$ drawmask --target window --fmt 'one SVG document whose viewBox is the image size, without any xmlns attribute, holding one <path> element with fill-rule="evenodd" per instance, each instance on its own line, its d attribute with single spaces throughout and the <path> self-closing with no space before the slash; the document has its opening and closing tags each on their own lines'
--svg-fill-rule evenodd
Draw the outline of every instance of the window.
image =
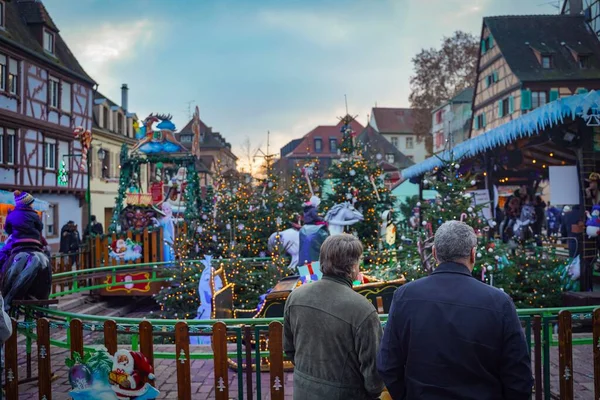
<svg viewBox="0 0 600 400">
<path fill-rule="evenodd" d="M 330 152 L 333 153 L 337 152 L 337 139 L 335 138 L 330 138 L 329 140 Z"/>
<path fill-rule="evenodd" d="M 442 123 L 443 119 L 443 110 L 441 110 L 436 113 L 436 123 L 438 124 Z"/>
<path fill-rule="evenodd" d="M 5 144 L 4 136 L 4 132 L 0 127 L 0 164 L 3 164 L 4 162 L 4 142 Z"/>
<path fill-rule="evenodd" d="M 322 139 L 318 138 L 314 140 L 314 144 L 315 152 L 319 153 L 322 152 Z"/>
<path fill-rule="evenodd" d="M 180 137 L 182 143 L 191 143 L 192 141 L 192 136 L 190 135 L 182 135 L 181 138 Z"/>
<path fill-rule="evenodd" d="M 61 84 L 60 98 L 61 108 L 64 112 L 70 113 L 71 111 L 71 84 L 63 81 Z"/>
<path fill-rule="evenodd" d="M 0 0 L 0 28 L 4 28 L 5 26 L 5 6 L 4 2 Z"/>
<path fill-rule="evenodd" d="M 49 204 L 48 206 L 47 217 L 45 223 L 46 237 L 54 237 L 58 236 L 57 222 L 59 221 L 58 214 L 58 204 Z"/>
<path fill-rule="evenodd" d="M 398 148 L 398 138 L 396 137 L 392 137 L 391 139 L 391 143 L 394 147 Z"/>
<path fill-rule="evenodd" d="M 111 152 L 107 151 L 106 150 L 104 158 L 102 161 L 102 172 L 101 174 L 102 178 L 106 179 L 110 178 L 111 172 L 110 170 L 110 166 Z"/>
<path fill-rule="evenodd" d="M 587 69 L 591 67 L 590 58 L 588 55 L 579 55 L 578 57 L 579 67 L 583 69 Z"/>
<path fill-rule="evenodd" d="M 498 102 L 498 117 L 503 117 L 509 114 L 509 99 L 508 97 L 504 99 L 503 99 Z"/>
<path fill-rule="evenodd" d="M 102 127 L 107 130 L 109 130 L 109 109 L 105 107 L 102 108 L 103 118 L 103 123 Z"/>
<path fill-rule="evenodd" d="M 552 66 L 552 60 L 551 56 L 547 55 L 543 55 L 541 58 L 541 62 L 543 70 L 544 69 L 550 69 Z"/>
<path fill-rule="evenodd" d="M 54 34 L 48 30 L 44 30 L 43 37 L 43 46 L 45 51 L 51 54 L 54 54 Z"/>
<path fill-rule="evenodd" d="M 485 128 L 486 124 L 485 112 L 481 114 L 479 114 L 474 120 L 474 129 L 481 129 Z"/>
<path fill-rule="evenodd" d="M 534 109 L 544 105 L 547 103 L 547 97 L 546 92 L 533 92 L 531 93 L 532 105 L 532 109 Z"/>
<path fill-rule="evenodd" d="M 489 36 L 483 39 L 481 43 L 481 48 L 482 54 L 485 54 L 486 52 L 494 47 L 494 41 L 492 36 L 490 34 Z"/>
<path fill-rule="evenodd" d="M 46 169 L 55 170 L 56 168 L 56 144 L 52 143 L 44 143 L 44 166 Z"/>
<path fill-rule="evenodd" d="M 6 147 L 6 164 L 14 164 L 16 159 L 16 137 L 15 130 L 11 129 L 6 129 L 6 142 L 7 140 Z"/>
<path fill-rule="evenodd" d="M 50 78 L 48 84 L 49 101 L 48 103 L 50 107 L 57 108 L 59 107 L 59 85 L 60 83 L 58 79 L 51 77 Z"/>
<path fill-rule="evenodd" d="M 407 137 L 406 140 L 406 149 L 413 149 L 414 147 L 414 142 L 412 137 Z"/>
<path fill-rule="evenodd" d="M 7 66 L 7 58 L 4 54 L 0 54 L 0 91 L 2 91 L 6 90 L 6 86 Z"/>
<path fill-rule="evenodd" d="M 389 163 L 393 163 L 395 162 L 395 158 L 394 154 L 388 153 L 385 157 L 387 162 Z"/>
<path fill-rule="evenodd" d="M 409 160 L 414 161 L 414 156 L 412 155 L 408 155 L 406 156 Z"/>
<path fill-rule="evenodd" d="M 117 113 L 117 133 L 122 134 L 124 133 L 123 128 L 124 126 L 123 121 L 123 117 L 121 114 Z"/>
<path fill-rule="evenodd" d="M 19 91 L 18 90 L 18 64 L 17 60 L 10 59 L 8 65 L 9 65 L 8 72 L 8 91 L 10 94 L 17 95 Z"/>
</svg>

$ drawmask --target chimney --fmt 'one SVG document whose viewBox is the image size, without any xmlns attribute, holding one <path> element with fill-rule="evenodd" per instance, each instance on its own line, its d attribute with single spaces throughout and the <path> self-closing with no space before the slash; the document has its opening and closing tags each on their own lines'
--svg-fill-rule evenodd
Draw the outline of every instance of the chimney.
<svg viewBox="0 0 600 400">
<path fill-rule="evenodd" d="M 127 84 L 123 84 L 121 88 L 122 94 L 121 106 L 124 110 L 126 113 L 128 110 L 128 88 Z"/>
<path fill-rule="evenodd" d="M 582 14 L 583 10 L 583 0 L 568 0 L 569 4 L 569 14 L 572 15 L 578 15 Z"/>
</svg>

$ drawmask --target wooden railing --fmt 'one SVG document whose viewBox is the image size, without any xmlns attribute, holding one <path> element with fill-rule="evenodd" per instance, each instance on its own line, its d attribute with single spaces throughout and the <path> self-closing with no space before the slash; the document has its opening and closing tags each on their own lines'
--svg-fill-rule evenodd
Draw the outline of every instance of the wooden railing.
<svg viewBox="0 0 600 400">
<path fill-rule="evenodd" d="M 128 324 L 122 321 L 106 320 L 96 328 L 94 323 L 73 319 L 59 327 L 68 329 L 68 347 L 72 353 L 82 354 L 84 350 L 84 331 L 103 331 L 103 341 L 110 354 L 114 354 L 118 348 L 117 334 L 135 335 L 136 340 L 131 342 L 134 349 L 142 352 L 153 365 L 157 358 L 175 359 L 177 398 L 184 400 L 193 399 L 192 384 L 200 380 L 204 381 L 205 376 L 191 375 L 191 363 L 193 359 L 206 358 L 190 351 L 190 336 L 202 334 L 212 336 L 212 346 L 213 354 L 208 356 L 214 359 L 214 392 L 218 400 L 228 399 L 236 391 L 239 399 L 251 399 L 255 392 L 259 400 L 262 392 L 261 377 L 266 365 L 270 377 L 268 391 L 272 399 L 283 399 L 286 389 L 284 372 L 286 368 L 282 345 L 283 328 L 280 321 L 272 321 L 267 325 L 262 321 L 257 321 L 258 325 L 227 325 L 223 322 L 217 322 L 207 329 L 195 323 L 177 322 L 168 329 L 157 321 L 143 321 L 138 324 Z M 552 395 L 550 389 L 551 376 L 550 353 L 552 338 L 552 324 L 558 323 L 558 353 L 559 357 L 558 378 L 558 391 L 561 399 L 570 400 L 574 398 L 574 379 L 573 348 L 572 319 L 581 320 L 582 316 L 592 320 L 594 397 L 600 399 L 600 307 L 591 314 L 573 314 L 566 309 L 555 315 L 538 315 L 522 317 L 532 354 L 533 372 L 535 381 L 533 398 L 549 400 Z M 39 398 L 52 399 L 51 346 L 57 346 L 56 342 L 50 340 L 50 328 L 56 329 L 57 323 L 43 317 L 28 326 L 13 320 L 13 334 L 5 345 L 5 386 L 7 399 L 19 399 L 19 389 L 17 337 L 18 330 L 28 332 L 28 336 L 37 342 L 37 356 L 33 356 L 37 364 Z M 174 339 L 174 353 L 155 353 L 154 340 L 160 336 L 164 336 L 167 331 Z M 237 343 L 236 353 L 228 353 L 228 343 Z M 237 383 L 230 380 L 231 367 L 237 372 Z M 250 324 L 250 319 L 241 322 Z"/>
</svg>

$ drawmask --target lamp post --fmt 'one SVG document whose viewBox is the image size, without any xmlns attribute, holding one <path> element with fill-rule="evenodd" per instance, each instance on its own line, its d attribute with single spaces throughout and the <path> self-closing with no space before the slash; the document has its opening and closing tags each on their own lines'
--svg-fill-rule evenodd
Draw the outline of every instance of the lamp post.
<svg viewBox="0 0 600 400">
<path fill-rule="evenodd" d="M 90 189 L 91 173 L 91 161 L 89 157 L 86 159 L 87 169 L 87 178 L 86 197 L 86 201 L 88 208 L 88 227 L 91 226 L 91 193 Z M 65 158 L 78 157 L 83 157 L 83 154 L 66 154 L 61 157 Z"/>
</svg>

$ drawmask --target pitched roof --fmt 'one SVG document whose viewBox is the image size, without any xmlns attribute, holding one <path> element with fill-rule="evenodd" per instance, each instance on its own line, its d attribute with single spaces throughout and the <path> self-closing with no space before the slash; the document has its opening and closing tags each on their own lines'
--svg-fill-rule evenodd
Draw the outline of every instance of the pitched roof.
<svg viewBox="0 0 600 400">
<path fill-rule="evenodd" d="M 365 144 L 367 156 L 375 157 L 379 154 L 384 157 L 383 159 L 385 162 L 385 155 L 390 154 L 394 154 L 394 162 L 393 164 L 395 168 L 403 169 L 415 164 L 414 162 L 407 157 L 388 141 L 385 137 L 375 130 L 372 126 L 368 125 L 357 137 L 357 140 Z"/>
<path fill-rule="evenodd" d="M 60 35 L 56 26 L 41 1 L 26 0 L 28 1 L 13 1 L 5 2 L 6 17 L 5 15 L 6 28 L 0 30 L 0 40 L 24 51 L 39 59 L 51 64 L 56 68 L 72 74 L 88 83 L 95 84 L 94 80 L 85 72 Z M 45 52 L 40 42 L 36 37 L 36 33 L 34 27 L 43 24 L 55 33 L 55 54 L 52 55 Z"/>
<path fill-rule="evenodd" d="M 472 102 L 473 99 L 474 87 L 468 87 L 463 90 L 457 94 L 457 95 L 450 99 L 449 103 L 468 103 Z"/>
<path fill-rule="evenodd" d="M 207 126 L 201 119 L 200 122 L 200 132 L 203 137 L 200 144 L 201 148 L 212 149 L 226 149 L 236 161 L 238 158 L 231 151 L 231 144 L 225 140 L 219 132 L 213 132 L 212 128 Z M 179 141 L 182 135 L 193 135 L 192 127 L 193 123 L 193 118 L 177 133 L 174 134 Z M 191 142 L 187 143 L 183 142 L 184 147 L 191 148 L 192 144 Z"/>
<path fill-rule="evenodd" d="M 377 130 L 381 133 L 413 133 L 414 120 L 413 111 L 412 109 L 402 108 L 372 108 L 372 114 L 376 124 Z"/>
<path fill-rule="evenodd" d="M 341 131 L 341 127 L 345 124 L 341 121 L 336 125 L 324 125 L 318 126 L 304 136 L 300 142 L 296 145 L 295 149 L 288 153 L 287 156 L 295 157 L 298 156 L 307 156 L 309 155 L 321 157 L 327 157 L 338 156 L 337 151 L 333 152 L 330 151 L 329 143 L 329 139 L 336 139 L 339 147 L 343 138 Z M 364 128 L 360 123 L 354 120 L 350 124 L 351 128 L 356 132 L 361 132 Z M 317 153 L 314 147 L 316 138 L 322 139 L 322 151 Z"/>
<path fill-rule="evenodd" d="M 522 81 L 588 80 L 600 78 L 600 43 L 598 39 L 585 22 L 584 15 L 532 15 L 530 16 L 501 16 L 484 18 L 484 24 L 490 31 L 503 56 L 514 74 Z M 581 68 L 568 47 L 575 48 L 589 52 L 591 68 Z M 533 50 L 552 56 L 552 69 L 543 69 Z"/>
</svg>

